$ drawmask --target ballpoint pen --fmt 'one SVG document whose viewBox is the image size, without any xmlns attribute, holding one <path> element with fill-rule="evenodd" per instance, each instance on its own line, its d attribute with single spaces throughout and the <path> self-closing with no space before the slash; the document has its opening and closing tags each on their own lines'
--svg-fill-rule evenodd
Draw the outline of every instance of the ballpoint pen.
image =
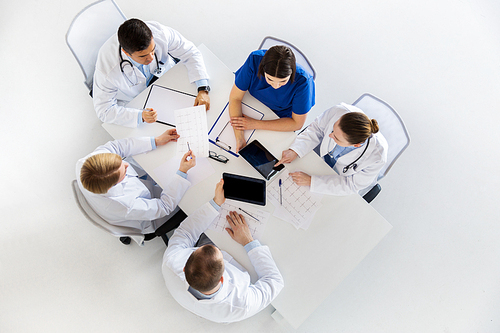
<svg viewBox="0 0 500 333">
<path fill-rule="evenodd" d="M 185 159 L 188 161 L 192 159 L 192 158 L 193 157 L 189 156 Z M 188 151 L 192 150 L 190 148 L 189 142 L 187 142 L 188 150 Z"/>
<path fill-rule="evenodd" d="M 280 205 L 282 205 L 282 181 L 283 180 L 279 179 L 279 183 L 280 195 Z"/>
<path fill-rule="evenodd" d="M 240 210 L 248 215 L 257 221 L 260 222 L 260 220 L 259 220 L 252 215 L 246 211 L 240 208 L 238 209 Z"/>
<path fill-rule="evenodd" d="M 156 122 L 162 124 L 174 127 L 175 128 L 176 126 L 172 124 L 158 120 L 156 120 Z"/>
</svg>

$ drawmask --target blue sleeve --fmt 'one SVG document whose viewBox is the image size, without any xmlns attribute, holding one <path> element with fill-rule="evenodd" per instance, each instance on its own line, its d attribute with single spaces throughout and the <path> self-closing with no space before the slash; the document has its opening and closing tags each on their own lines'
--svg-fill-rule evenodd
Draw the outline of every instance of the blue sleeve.
<svg viewBox="0 0 500 333">
<path fill-rule="evenodd" d="M 244 91 L 248 90 L 252 81 L 257 75 L 258 67 L 256 69 L 254 62 L 254 57 L 251 53 L 245 62 L 238 70 L 235 74 L 235 84 L 240 90 Z"/>
<path fill-rule="evenodd" d="M 293 98 L 292 105 L 292 112 L 296 114 L 300 114 L 300 115 L 308 113 L 315 104 L 315 85 L 314 80 L 310 77 L 306 77 L 304 81 L 300 83 L 297 87 Z"/>
<path fill-rule="evenodd" d="M 195 82 L 195 83 L 197 87 L 198 88 L 202 86 L 209 86 L 209 82 L 208 79 L 201 79 L 196 81 Z"/>
<path fill-rule="evenodd" d="M 212 198 L 209 202 L 210 202 L 210 203 L 214 208 L 215 209 L 218 211 L 219 211 L 221 207 L 217 204 L 215 202 Z"/>
<path fill-rule="evenodd" d="M 176 174 L 177 174 L 185 179 L 187 179 L 187 174 L 179 170 L 177 170 Z"/>
<path fill-rule="evenodd" d="M 143 123 L 142 115 L 142 111 L 138 113 L 137 125 L 139 125 Z"/>
<path fill-rule="evenodd" d="M 261 246 L 259 240 L 253 240 L 253 241 L 245 245 L 244 248 L 245 249 L 247 253 L 253 249 L 257 247 Z"/>
</svg>

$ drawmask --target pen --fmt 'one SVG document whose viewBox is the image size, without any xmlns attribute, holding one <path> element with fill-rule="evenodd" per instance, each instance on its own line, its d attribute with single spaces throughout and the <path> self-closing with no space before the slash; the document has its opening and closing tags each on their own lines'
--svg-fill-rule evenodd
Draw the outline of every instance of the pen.
<svg viewBox="0 0 500 333">
<path fill-rule="evenodd" d="M 192 158 L 193 157 L 189 156 L 185 159 L 188 161 L 192 159 Z M 187 142 L 188 150 L 188 151 L 192 150 L 190 148 L 189 142 Z"/>
<path fill-rule="evenodd" d="M 240 208 L 238 209 L 240 210 L 248 215 L 257 221 L 261 222 L 259 221 L 261 220 L 259 220 L 252 215 L 246 211 Z"/>
<path fill-rule="evenodd" d="M 175 129 L 176 126 L 172 124 L 165 122 L 157 120 L 156 122 L 162 124 L 174 127 Z"/>
<path fill-rule="evenodd" d="M 280 205 L 282 205 L 282 181 L 283 180 L 279 179 L 279 183 L 280 195 Z"/>
</svg>

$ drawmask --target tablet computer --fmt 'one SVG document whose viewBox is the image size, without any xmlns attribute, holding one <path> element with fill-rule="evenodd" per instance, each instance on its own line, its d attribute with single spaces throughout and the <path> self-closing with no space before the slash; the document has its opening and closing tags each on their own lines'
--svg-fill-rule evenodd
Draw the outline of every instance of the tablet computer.
<svg viewBox="0 0 500 333">
<path fill-rule="evenodd" d="M 254 140 L 246 146 L 238 153 L 249 163 L 267 180 L 284 168 L 284 164 L 281 164 L 277 167 L 273 167 L 279 160 L 272 155 L 258 140 Z"/>
<path fill-rule="evenodd" d="M 225 198 L 251 203 L 264 206 L 266 205 L 266 183 L 264 180 L 248 177 L 227 173 L 223 173 L 224 184 L 223 186 Z"/>
</svg>

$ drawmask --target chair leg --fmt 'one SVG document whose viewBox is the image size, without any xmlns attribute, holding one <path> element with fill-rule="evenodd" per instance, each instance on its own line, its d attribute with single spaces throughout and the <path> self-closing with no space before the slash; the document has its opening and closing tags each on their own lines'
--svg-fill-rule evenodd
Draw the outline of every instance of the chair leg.
<svg viewBox="0 0 500 333">
<path fill-rule="evenodd" d="M 363 199 L 369 203 L 371 203 L 375 197 L 379 194 L 381 190 L 381 186 L 377 183 L 372 189 L 363 196 Z"/>
<path fill-rule="evenodd" d="M 168 247 L 169 238 L 168 237 L 166 234 L 162 234 L 164 235 L 161 235 L 161 237 L 167 247 Z"/>
<path fill-rule="evenodd" d="M 121 240 L 119 241 L 125 245 L 129 245 L 131 242 L 131 238 L 129 237 L 120 237 L 119 239 Z"/>
</svg>

